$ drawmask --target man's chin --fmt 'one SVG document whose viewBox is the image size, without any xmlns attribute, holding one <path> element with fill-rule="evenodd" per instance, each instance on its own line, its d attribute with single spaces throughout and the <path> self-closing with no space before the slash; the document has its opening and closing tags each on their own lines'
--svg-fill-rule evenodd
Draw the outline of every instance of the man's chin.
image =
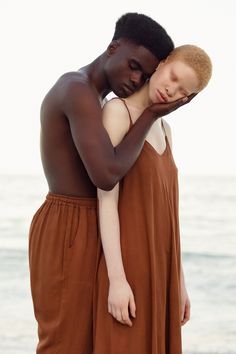
<svg viewBox="0 0 236 354">
<path fill-rule="evenodd" d="M 114 89 L 113 92 L 115 95 L 121 98 L 126 98 L 130 96 L 122 89 Z"/>
</svg>

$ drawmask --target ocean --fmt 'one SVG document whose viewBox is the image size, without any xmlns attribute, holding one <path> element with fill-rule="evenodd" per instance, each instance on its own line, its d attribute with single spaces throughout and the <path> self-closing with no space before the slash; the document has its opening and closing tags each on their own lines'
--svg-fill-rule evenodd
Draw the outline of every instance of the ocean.
<svg viewBox="0 0 236 354">
<path fill-rule="evenodd" d="M 191 320 L 182 328 L 183 338 L 183 354 L 236 354 L 236 177 L 198 176 L 179 176 L 180 196 L 180 216 L 182 259 L 187 287 L 191 303 Z M 34 354 L 37 341 L 37 328 L 34 318 L 30 292 L 28 260 L 28 231 L 32 216 L 43 201 L 48 188 L 43 176 L 4 175 L 0 177 L 0 307 L 0 354 Z"/>
</svg>

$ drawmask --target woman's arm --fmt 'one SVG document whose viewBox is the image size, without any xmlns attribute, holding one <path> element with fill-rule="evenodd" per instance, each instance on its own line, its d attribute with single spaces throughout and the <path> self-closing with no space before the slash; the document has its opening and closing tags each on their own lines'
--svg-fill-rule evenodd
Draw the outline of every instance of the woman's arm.
<svg viewBox="0 0 236 354">
<path fill-rule="evenodd" d="M 118 208 L 119 182 L 111 191 L 107 192 L 99 189 L 97 190 L 98 194 L 99 210 L 99 220 L 101 237 L 102 241 L 103 249 L 105 256 L 109 280 L 125 278 L 125 273 L 124 269 L 121 255 L 120 238 L 120 228 L 118 210 Z"/>
<path fill-rule="evenodd" d="M 129 316 L 129 308 L 133 317 L 135 317 L 135 305 L 133 293 L 126 279 L 125 273 L 122 260 L 120 241 L 120 227 L 118 209 L 119 183 L 110 191 L 105 191 L 98 188 L 99 216 L 100 232 L 110 285 L 109 289 L 108 304 L 108 311 L 120 322 L 132 326 L 132 323 Z M 114 146 L 118 145 L 128 131 L 129 127 L 129 117 L 122 101 L 116 100 L 112 100 L 106 104 L 103 110 L 103 123 Z"/>
<path fill-rule="evenodd" d="M 190 300 L 187 291 L 185 283 L 184 271 L 183 270 L 182 261 L 181 259 L 181 263 L 180 282 L 181 302 L 181 326 L 182 326 L 187 322 L 189 321 L 190 317 Z M 171 128 L 169 124 L 164 120 L 163 121 L 164 127 L 165 129 L 169 144 L 172 151 L 172 137 Z"/>
<path fill-rule="evenodd" d="M 181 276 L 180 281 L 181 299 L 181 325 L 183 326 L 190 318 L 190 302 L 186 287 L 185 282 L 184 274 L 182 265 L 182 261 L 181 264 Z"/>
</svg>

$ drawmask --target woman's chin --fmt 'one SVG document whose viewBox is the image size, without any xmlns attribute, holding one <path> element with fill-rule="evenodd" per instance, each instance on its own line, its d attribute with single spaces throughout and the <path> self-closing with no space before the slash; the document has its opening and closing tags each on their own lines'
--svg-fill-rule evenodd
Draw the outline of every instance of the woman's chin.
<svg viewBox="0 0 236 354">
<path fill-rule="evenodd" d="M 162 103 L 160 99 L 157 97 L 153 97 L 155 98 L 151 99 L 151 101 L 153 104 L 157 104 Z"/>
</svg>

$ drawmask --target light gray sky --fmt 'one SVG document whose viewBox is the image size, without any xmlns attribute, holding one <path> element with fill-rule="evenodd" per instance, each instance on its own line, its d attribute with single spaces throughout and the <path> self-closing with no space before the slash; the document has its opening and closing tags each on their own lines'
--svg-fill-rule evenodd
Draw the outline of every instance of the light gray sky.
<svg viewBox="0 0 236 354">
<path fill-rule="evenodd" d="M 123 13 L 134 11 L 150 15 L 165 28 L 174 40 L 176 46 L 188 43 L 196 44 L 206 50 L 212 59 L 214 68 L 212 80 L 209 85 L 191 104 L 168 116 L 168 121 L 172 128 L 175 160 L 181 174 L 236 174 L 236 164 L 234 154 L 236 150 L 235 127 L 236 129 L 234 101 L 236 77 L 235 73 L 236 57 L 235 45 L 236 21 L 235 0 L 221 0 L 138 1 L 128 0 L 87 2 L 67 0 L 68 1 L 1 0 L 0 5 L 1 58 L 0 75 L 1 113 L 0 140 L 0 173 L 42 173 L 39 151 L 39 109 L 43 97 L 61 74 L 75 70 L 91 61 L 105 50 L 113 34 L 115 22 Z"/>
</svg>

